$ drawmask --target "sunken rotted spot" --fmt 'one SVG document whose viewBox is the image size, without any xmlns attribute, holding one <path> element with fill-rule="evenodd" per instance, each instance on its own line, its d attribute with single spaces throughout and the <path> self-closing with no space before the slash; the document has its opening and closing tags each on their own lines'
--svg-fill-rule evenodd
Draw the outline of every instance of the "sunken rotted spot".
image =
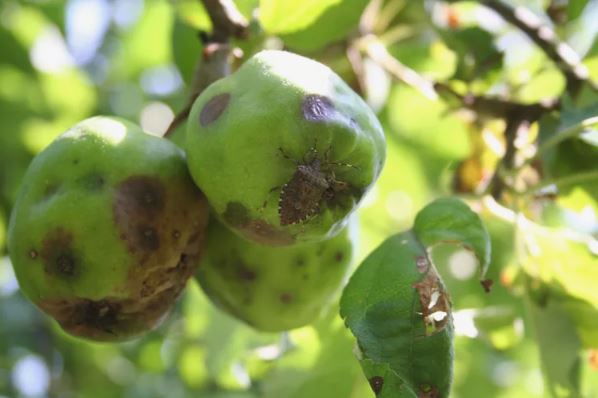
<svg viewBox="0 0 598 398">
<path fill-rule="evenodd" d="M 333 103 L 331 99 L 325 96 L 315 94 L 311 94 L 304 97 L 302 104 L 302 113 L 304 118 L 309 121 L 316 122 L 323 122 L 328 121 L 334 118 L 336 111 Z"/>
<path fill-rule="evenodd" d="M 144 225 L 140 225 L 137 229 L 136 234 L 136 238 L 138 246 L 148 251 L 154 251 L 159 249 L 160 245 L 160 239 L 158 234 L 153 227 Z"/>
<path fill-rule="evenodd" d="M 85 190 L 92 192 L 97 192 L 101 191 L 104 186 L 106 182 L 104 178 L 101 174 L 97 173 L 90 173 L 80 178 L 78 182 Z"/>
<path fill-rule="evenodd" d="M 157 216 L 164 209 L 165 203 L 165 188 L 162 182 L 157 178 L 146 176 L 132 176 L 120 183 L 117 188 L 117 194 L 115 200 L 115 204 L 121 207 L 123 211 L 128 211 L 137 216 L 149 218 Z"/>
<path fill-rule="evenodd" d="M 73 237 L 72 233 L 63 228 L 59 227 L 47 233 L 42 243 L 42 247 L 40 254 L 43 260 L 45 272 L 50 275 L 68 279 L 74 277 L 79 271 L 80 261 L 73 248 Z M 37 252 L 34 258 L 37 257 Z"/>
<path fill-rule="evenodd" d="M 242 262 L 238 262 L 236 266 L 236 275 L 240 280 L 250 282 L 254 281 L 257 277 L 257 273 Z"/>
<path fill-rule="evenodd" d="M 43 190 L 41 198 L 42 201 L 48 200 L 55 196 L 59 191 L 60 187 L 61 186 L 57 183 L 49 183 Z"/>
<path fill-rule="evenodd" d="M 48 300 L 37 303 L 40 308 L 55 318 L 64 330 L 73 335 L 98 341 L 121 341 L 135 337 L 157 326 L 164 317 L 178 293 L 171 289 L 167 289 L 147 300 L 140 300 L 107 298 L 99 300 L 92 300 L 81 298 L 76 298 L 60 300 Z"/>
<path fill-rule="evenodd" d="M 121 341 L 135 337 L 156 327 L 165 317 L 185 286 L 189 278 L 194 274 L 202 252 L 209 212 L 207 202 L 192 192 L 176 190 L 180 202 L 173 204 L 179 211 L 168 211 L 172 221 L 180 224 L 178 229 L 180 236 L 175 245 L 162 245 L 159 251 L 151 253 L 146 262 L 139 260 L 139 266 L 131 266 L 128 277 L 123 289 L 127 294 L 126 298 L 105 297 L 98 300 L 94 300 L 78 297 L 41 301 L 37 303 L 43 310 L 55 318 L 64 330 L 74 335 L 98 341 Z M 61 230 L 51 242 L 71 242 L 72 238 Z M 179 209 L 185 206 L 187 213 Z"/>
<path fill-rule="evenodd" d="M 243 227 L 244 232 L 253 240 L 259 243 L 278 246 L 279 245 L 288 245 L 294 243 L 295 240 L 291 234 L 278 229 L 261 219 L 257 219 L 255 220 L 251 220 L 247 225 Z"/>
<path fill-rule="evenodd" d="M 247 208 L 239 202 L 229 202 L 225 210 L 221 215 L 224 221 L 233 227 L 238 229 L 249 239 L 263 244 L 274 245 L 286 245 L 294 243 L 294 238 L 288 233 L 280 230 L 265 221 L 261 219 L 252 219 Z"/>
<path fill-rule="evenodd" d="M 162 182 L 155 178 L 144 176 L 132 176 L 122 182 L 117 186 L 113 204 L 113 210 L 115 221 L 120 231 L 121 239 L 126 240 L 130 253 L 143 252 L 141 253 L 153 252 L 159 249 L 161 241 L 159 232 L 158 224 L 164 212 L 165 205 L 165 188 Z"/>
<path fill-rule="evenodd" d="M 199 119 L 201 126 L 206 126 L 214 122 L 220 117 L 227 107 L 230 101 L 231 96 L 230 93 L 224 93 L 215 96 L 212 98 L 205 104 L 200 113 Z"/>
<path fill-rule="evenodd" d="M 383 377 L 379 376 L 374 376 L 369 379 L 370 388 L 371 387 L 373 391 L 377 396 L 380 392 L 381 392 L 384 384 L 384 381 Z"/>
<path fill-rule="evenodd" d="M 229 202 L 225 210 L 222 214 L 222 218 L 230 225 L 234 227 L 240 227 L 244 226 L 248 224 L 250 220 L 249 212 L 247 208 L 242 204 L 238 202 Z"/>
<path fill-rule="evenodd" d="M 293 302 L 294 298 L 294 297 L 291 293 L 287 292 L 283 292 L 285 293 L 280 294 L 279 298 L 282 303 L 285 304 L 289 304 Z"/>
<path fill-rule="evenodd" d="M 304 256 L 297 256 L 294 261 L 294 264 L 298 267 L 302 267 L 306 265 L 306 260 Z"/>
<path fill-rule="evenodd" d="M 82 302 L 75 305 L 73 309 L 72 320 L 73 324 L 77 326 L 83 325 L 89 327 L 95 328 L 111 334 L 115 334 L 115 329 L 118 325 L 118 315 L 121 310 L 121 303 L 108 300 L 93 301 L 91 300 L 83 300 Z"/>
</svg>

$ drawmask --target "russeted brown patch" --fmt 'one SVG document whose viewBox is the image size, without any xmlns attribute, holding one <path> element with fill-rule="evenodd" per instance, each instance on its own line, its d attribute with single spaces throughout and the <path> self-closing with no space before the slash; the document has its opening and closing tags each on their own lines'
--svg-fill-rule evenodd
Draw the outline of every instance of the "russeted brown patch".
<svg viewBox="0 0 598 398">
<path fill-rule="evenodd" d="M 64 279 L 70 279 L 76 276 L 80 271 L 80 260 L 73 247 L 73 234 L 65 228 L 61 227 L 56 227 L 48 232 L 43 239 L 40 254 L 44 264 L 44 269 L 47 274 Z M 29 255 L 33 258 L 38 257 L 36 252 L 34 257 L 30 255 L 35 251 L 31 251 Z"/>
<path fill-rule="evenodd" d="M 161 240 L 161 230 L 160 226 L 166 204 L 166 186 L 159 179 L 147 176 L 131 176 L 117 185 L 113 203 L 113 210 L 115 222 L 120 231 L 120 235 L 127 243 L 128 248 L 131 253 L 143 253 L 154 252 L 160 249 Z"/>
<path fill-rule="evenodd" d="M 277 246 L 286 245 L 294 243 L 294 237 L 286 232 L 276 228 L 262 219 L 252 219 L 248 210 L 244 205 L 239 202 L 229 202 L 225 210 L 222 214 L 223 220 L 228 223 L 231 227 L 236 228 L 240 231 L 250 240 L 265 244 Z"/>
</svg>

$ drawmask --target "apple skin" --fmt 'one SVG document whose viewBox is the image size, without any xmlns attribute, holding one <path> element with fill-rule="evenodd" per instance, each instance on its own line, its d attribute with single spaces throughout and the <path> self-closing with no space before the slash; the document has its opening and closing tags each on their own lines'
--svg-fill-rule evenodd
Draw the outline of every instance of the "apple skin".
<svg viewBox="0 0 598 398">
<path fill-rule="evenodd" d="M 183 152 L 169 141 L 145 133 L 137 125 L 118 118 L 99 116 L 84 120 L 59 137 L 35 157 L 27 171 L 9 224 L 8 245 L 10 257 L 22 292 L 43 311 L 54 317 L 65 331 L 73 335 L 97 341 L 116 341 L 130 339 L 156 327 L 165 316 L 191 276 L 202 252 L 209 211 L 207 201 L 189 176 Z"/>
<path fill-rule="evenodd" d="M 289 245 L 302 242 L 315 242 L 333 237 L 345 226 L 349 217 L 379 176 L 385 160 L 385 137 L 379 121 L 364 101 L 337 75 L 328 67 L 310 59 L 284 51 L 265 50 L 258 53 L 245 62 L 236 72 L 210 85 L 195 101 L 188 119 L 185 148 L 192 177 L 204 193 L 219 220 L 245 239 L 268 245 Z"/>
<path fill-rule="evenodd" d="M 355 223 L 351 222 L 337 236 L 325 241 L 279 247 L 272 247 L 251 242 L 239 237 L 213 217 L 208 228 L 205 254 L 202 258 L 196 274 L 196 279 L 205 293 L 217 307 L 258 330 L 270 332 L 284 331 L 306 325 L 317 319 L 343 285 L 348 276 L 354 255 L 355 237 L 356 232 Z"/>
</svg>

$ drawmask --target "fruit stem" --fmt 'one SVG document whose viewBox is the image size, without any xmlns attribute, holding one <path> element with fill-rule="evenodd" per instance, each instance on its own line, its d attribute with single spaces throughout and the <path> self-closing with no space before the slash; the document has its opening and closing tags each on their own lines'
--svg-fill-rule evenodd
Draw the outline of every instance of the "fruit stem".
<svg viewBox="0 0 598 398">
<path fill-rule="evenodd" d="M 230 62 L 230 55 L 235 53 L 233 47 L 229 45 L 230 37 L 244 38 L 248 37 L 248 22 L 238 10 L 232 0 L 201 0 L 212 22 L 213 29 L 211 35 L 200 35 L 203 41 L 203 50 L 199 58 L 195 71 L 193 82 L 191 86 L 190 94 L 184 107 L 175 117 L 164 134 L 166 138 L 175 131 L 188 117 L 195 100 L 203 90 L 213 82 L 231 73 Z"/>
</svg>

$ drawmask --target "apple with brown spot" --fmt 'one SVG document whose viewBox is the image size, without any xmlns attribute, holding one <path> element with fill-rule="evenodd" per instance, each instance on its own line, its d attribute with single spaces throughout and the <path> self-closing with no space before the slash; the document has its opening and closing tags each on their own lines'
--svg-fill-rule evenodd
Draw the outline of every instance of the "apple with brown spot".
<svg viewBox="0 0 598 398">
<path fill-rule="evenodd" d="M 375 115 L 360 97 L 328 67 L 310 59 L 286 51 L 261 51 L 248 60 L 235 73 L 212 84 L 199 96 L 194 104 L 188 121 L 185 146 L 191 174 L 221 221 L 238 234 L 254 242 L 271 245 L 288 245 L 300 242 L 316 242 L 335 236 L 345 225 L 349 217 L 379 176 L 385 160 L 385 140 L 383 131 Z"/>
<path fill-rule="evenodd" d="M 64 330 L 74 335 L 94 340 L 115 341 L 134 337 L 157 326 L 164 317 L 194 272 L 203 249 L 204 235 L 209 213 L 207 202 L 189 176 L 183 152 L 168 141 L 145 133 L 135 124 L 112 117 L 94 117 L 81 122 L 59 137 L 35 158 L 28 169 L 10 220 L 8 239 L 9 252 L 22 292 L 40 308 L 57 320 Z"/>
<path fill-rule="evenodd" d="M 319 242 L 280 247 L 274 247 L 250 242 L 238 236 L 212 217 L 207 233 L 206 250 L 196 273 L 196 278 L 202 288 L 214 304 L 228 313 L 259 330 L 268 331 L 279 331 L 292 329 L 311 323 L 325 310 L 337 291 L 341 288 L 350 268 L 354 252 L 354 236 L 357 226 L 352 222 L 333 238 Z"/>
</svg>

